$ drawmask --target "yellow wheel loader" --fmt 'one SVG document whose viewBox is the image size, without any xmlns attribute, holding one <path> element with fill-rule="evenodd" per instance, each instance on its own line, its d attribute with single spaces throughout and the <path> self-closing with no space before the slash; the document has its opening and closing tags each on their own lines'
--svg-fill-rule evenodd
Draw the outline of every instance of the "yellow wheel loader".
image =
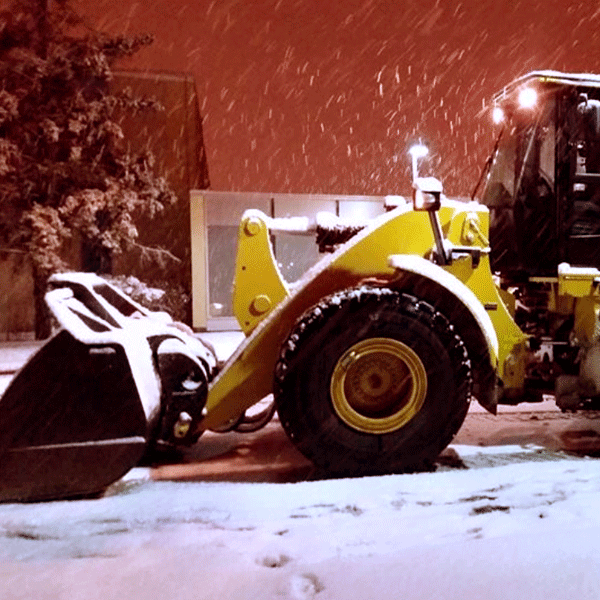
<svg viewBox="0 0 600 600">
<path fill-rule="evenodd" d="M 552 394 L 563 411 L 597 407 L 600 403 L 600 325 L 600 76 L 541 71 L 517 79 L 494 96 L 490 107 L 499 130 L 494 148 L 469 202 L 447 200 L 438 179 L 419 177 L 417 164 L 425 149 L 413 148 L 413 199 L 364 224 L 346 223 L 321 215 L 312 223 L 295 219 L 274 219 L 259 211 L 247 210 L 240 224 L 232 307 L 246 338 L 225 364 L 216 368 L 214 355 L 194 338 L 112 292 L 96 280 L 58 279 L 48 301 L 64 327 L 59 352 L 72 356 L 70 368 L 56 366 L 56 377 L 82 363 L 103 384 L 92 401 L 84 374 L 75 383 L 89 391 L 83 394 L 73 390 L 58 419 L 51 408 L 61 394 L 51 395 L 45 386 L 39 397 L 49 439 L 28 435 L 37 410 L 30 382 L 36 371 L 26 364 L 16 391 L 9 388 L 0 402 L 0 491 L 0 500 L 83 495 L 97 492 L 130 468 L 148 448 L 194 443 L 204 431 L 252 430 L 265 424 L 276 409 L 288 437 L 323 473 L 338 476 L 411 471 L 428 467 L 459 430 L 473 398 L 494 414 L 498 403 L 537 402 Z M 4 465 L 34 464 L 43 454 L 39 447 L 53 447 L 53 467 L 76 462 L 77 452 L 93 452 L 87 466 L 114 458 L 102 479 L 89 466 L 79 486 L 53 481 L 16 490 Z M 321 248 L 329 252 L 297 282 L 286 282 L 278 269 L 270 239 L 273 231 L 314 233 Z M 83 400 L 111 405 L 93 412 L 95 427 L 87 428 L 72 407 Z M 275 406 L 251 417 L 245 411 L 273 393 Z M 62 437 L 51 438 L 58 420 Z M 50 360 L 53 348 L 39 351 Z M 44 377 L 52 379 L 52 369 L 44 368 Z"/>
<path fill-rule="evenodd" d="M 412 148 L 414 188 L 413 204 L 402 204 L 361 227 L 317 220 L 305 229 L 315 231 L 323 246 L 332 250 L 299 281 L 287 284 L 278 270 L 270 241 L 272 231 L 294 229 L 293 220 L 273 219 L 255 209 L 245 212 L 240 225 L 233 298 L 234 312 L 247 337 L 209 386 L 204 418 L 193 427 L 200 431 L 239 423 L 245 410 L 272 392 L 282 425 L 295 445 L 323 471 L 337 476 L 415 470 L 432 462 L 460 428 L 472 397 L 494 414 L 498 403 L 537 402 L 552 394 L 563 411 L 600 406 L 600 323 L 600 76 L 543 71 L 522 76 L 495 95 L 490 108 L 499 129 L 495 146 L 469 202 L 446 200 L 439 180 L 418 177 L 417 161 L 425 149 Z"/>
</svg>

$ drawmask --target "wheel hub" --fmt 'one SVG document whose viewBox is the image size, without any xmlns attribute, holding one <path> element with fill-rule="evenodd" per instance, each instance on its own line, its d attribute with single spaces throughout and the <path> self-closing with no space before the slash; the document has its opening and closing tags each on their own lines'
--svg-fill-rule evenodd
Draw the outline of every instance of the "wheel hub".
<svg viewBox="0 0 600 600">
<path fill-rule="evenodd" d="M 330 390 L 333 407 L 340 418 L 349 426 L 363 432 L 380 434 L 392 432 L 406 425 L 421 409 L 427 392 L 427 376 L 424 366 L 416 353 L 402 342 L 389 338 L 369 338 L 354 345 L 345 352 L 336 363 L 331 380 Z"/>
</svg>

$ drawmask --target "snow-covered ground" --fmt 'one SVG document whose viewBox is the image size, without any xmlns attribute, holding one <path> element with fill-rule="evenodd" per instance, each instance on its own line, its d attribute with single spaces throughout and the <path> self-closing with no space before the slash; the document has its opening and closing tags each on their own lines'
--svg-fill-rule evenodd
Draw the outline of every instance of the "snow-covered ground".
<svg viewBox="0 0 600 600">
<path fill-rule="evenodd" d="M 600 595 L 600 460 L 572 458 L 523 447 L 479 448 L 458 445 L 455 449 L 468 468 L 422 474 L 278 484 L 172 483 L 151 481 L 144 469 L 135 469 L 101 500 L 1 506 L 0 511 L 0 598 L 7 599 L 177 598 L 182 599 L 341 599 L 352 598 L 445 599 L 597 599 Z"/>
<path fill-rule="evenodd" d="M 600 598 L 600 461 L 532 446 L 452 446 L 466 468 L 443 467 L 432 473 L 280 484 L 152 481 L 150 469 L 134 469 L 99 500 L 0 505 L 0 600 L 27 599 L 93 600 L 174 598 L 195 600 L 344 599 L 460 600 Z M 237 334 L 213 336 L 221 359 L 237 344 Z"/>
</svg>

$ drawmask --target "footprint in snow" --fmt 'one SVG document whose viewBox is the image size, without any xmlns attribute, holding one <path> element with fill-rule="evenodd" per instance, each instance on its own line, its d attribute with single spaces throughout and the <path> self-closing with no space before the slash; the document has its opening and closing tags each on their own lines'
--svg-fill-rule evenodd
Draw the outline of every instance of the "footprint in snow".
<svg viewBox="0 0 600 600">
<path fill-rule="evenodd" d="M 261 566 L 264 566 L 270 568 L 280 568 L 284 566 L 291 561 L 290 557 L 284 554 L 274 553 L 276 554 L 268 554 L 261 557 L 257 558 L 256 563 Z"/>
<path fill-rule="evenodd" d="M 316 596 L 320 592 L 325 588 L 317 576 L 311 573 L 300 575 L 296 575 L 291 578 L 290 585 L 291 595 L 294 600 L 310 600 Z"/>
<path fill-rule="evenodd" d="M 346 505 L 344 508 L 340 508 L 334 504 L 315 504 L 315 505 L 299 507 L 297 511 L 289 516 L 289 518 L 298 519 L 327 516 L 333 513 L 338 513 L 349 514 L 356 517 L 363 514 L 364 510 L 355 505 Z"/>
</svg>

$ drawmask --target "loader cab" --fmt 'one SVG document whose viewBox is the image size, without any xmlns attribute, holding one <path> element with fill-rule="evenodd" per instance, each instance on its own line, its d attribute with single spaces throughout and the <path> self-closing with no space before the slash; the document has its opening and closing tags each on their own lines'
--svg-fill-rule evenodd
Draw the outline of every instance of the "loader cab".
<svg viewBox="0 0 600 600">
<path fill-rule="evenodd" d="M 516 80 L 494 97 L 494 119 L 499 125 L 498 139 L 481 201 L 490 208 L 490 239 L 492 268 L 510 281 L 522 281 L 532 276 L 555 276 L 558 264 L 567 262 L 574 266 L 600 267 L 600 77 L 592 75 L 572 75 L 554 72 L 535 72 Z"/>
</svg>

